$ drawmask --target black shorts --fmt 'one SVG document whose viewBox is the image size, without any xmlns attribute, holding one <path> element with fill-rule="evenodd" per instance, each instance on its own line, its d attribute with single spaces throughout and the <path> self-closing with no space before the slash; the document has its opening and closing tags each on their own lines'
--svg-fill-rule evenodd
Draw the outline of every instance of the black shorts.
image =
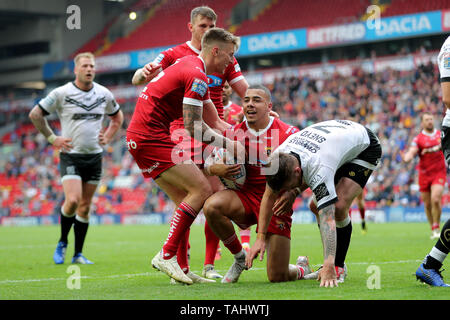
<svg viewBox="0 0 450 320">
<path fill-rule="evenodd" d="M 94 154 L 74 154 L 60 153 L 60 169 L 62 180 L 63 181 L 66 179 L 73 178 L 77 179 L 78 176 L 82 181 L 93 184 L 98 184 L 100 181 L 102 173 L 102 153 Z"/>
<path fill-rule="evenodd" d="M 442 148 L 445 159 L 448 165 L 450 166 L 450 128 L 445 126 L 442 126 L 441 131 L 441 148 Z"/>
<path fill-rule="evenodd" d="M 376 136 L 370 129 L 366 128 L 370 139 L 370 145 L 363 151 L 354 159 L 350 162 L 346 163 L 339 168 L 336 173 L 334 180 L 336 185 L 341 178 L 346 177 L 356 182 L 363 188 L 366 184 L 371 174 L 376 167 L 379 163 L 382 155 L 382 149 L 379 140 Z"/>
</svg>

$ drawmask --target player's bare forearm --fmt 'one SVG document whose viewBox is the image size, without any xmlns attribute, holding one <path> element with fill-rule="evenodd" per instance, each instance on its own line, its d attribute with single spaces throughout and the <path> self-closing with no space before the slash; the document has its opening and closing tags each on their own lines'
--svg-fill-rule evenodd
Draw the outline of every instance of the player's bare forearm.
<svg viewBox="0 0 450 320">
<path fill-rule="evenodd" d="M 208 126 L 219 131 L 219 132 L 223 132 L 231 126 L 220 118 L 219 116 L 216 108 L 212 102 L 206 102 L 204 105 L 203 112 L 203 116 L 202 114 L 203 119 Z"/>
<path fill-rule="evenodd" d="M 246 79 L 242 79 L 237 82 L 232 84 L 231 86 L 234 91 L 243 99 L 245 96 L 245 94 L 249 86 L 248 81 L 247 83 Z"/>
<path fill-rule="evenodd" d="M 29 117 L 33 124 L 39 132 L 43 134 L 46 138 L 54 134 L 52 130 L 49 126 L 47 121 L 43 114 L 42 110 L 38 107 L 40 106 L 36 106 L 29 112 Z"/>
<path fill-rule="evenodd" d="M 319 210 L 319 219 L 320 231 L 323 245 L 324 265 L 334 265 L 335 258 L 336 252 L 336 244 L 337 240 L 336 231 L 335 212 L 335 208 L 334 204 L 333 204 Z"/>
<path fill-rule="evenodd" d="M 418 152 L 418 148 L 416 147 L 410 147 L 406 153 L 404 154 L 403 155 L 403 161 L 407 163 L 411 161 L 416 155 Z"/>
<path fill-rule="evenodd" d="M 251 248 L 249 253 L 246 258 L 246 263 L 247 268 L 251 268 L 253 259 L 259 256 L 260 261 L 262 261 L 264 256 L 266 240 L 266 236 L 270 220 L 273 214 L 272 207 L 277 197 L 277 196 L 270 187 L 266 183 L 266 189 L 262 198 L 261 202 L 259 215 L 258 222 L 258 231 L 257 235 L 256 240 Z"/>
<path fill-rule="evenodd" d="M 108 141 L 112 141 L 111 140 L 120 128 L 122 126 L 123 120 L 124 119 L 123 114 L 121 110 L 118 110 L 120 111 L 113 116 L 111 116 L 111 120 L 109 125 L 104 135 Z"/>
<path fill-rule="evenodd" d="M 261 201 L 259 217 L 258 222 L 258 231 L 257 238 L 265 240 L 265 236 L 271 219 L 273 215 L 272 209 L 276 200 L 278 197 L 278 193 L 271 189 L 267 183 L 266 188 Z"/>
<path fill-rule="evenodd" d="M 133 76 L 132 80 L 132 84 L 134 85 L 140 85 L 145 84 L 146 80 L 145 76 L 143 75 L 142 68 L 139 69 L 138 68 Z"/>
</svg>

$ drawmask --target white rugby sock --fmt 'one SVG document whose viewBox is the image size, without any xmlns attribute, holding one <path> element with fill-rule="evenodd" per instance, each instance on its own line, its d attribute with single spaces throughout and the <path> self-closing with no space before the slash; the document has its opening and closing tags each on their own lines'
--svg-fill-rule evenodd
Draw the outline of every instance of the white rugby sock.
<svg viewBox="0 0 450 320">
<path fill-rule="evenodd" d="M 435 247 L 433 247 L 429 254 L 432 257 L 442 263 L 443 263 L 447 256 L 447 254 L 446 254 Z"/>
<path fill-rule="evenodd" d="M 336 228 L 343 228 L 350 224 L 351 221 L 350 216 L 348 216 L 342 221 L 336 221 Z"/>
</svg>

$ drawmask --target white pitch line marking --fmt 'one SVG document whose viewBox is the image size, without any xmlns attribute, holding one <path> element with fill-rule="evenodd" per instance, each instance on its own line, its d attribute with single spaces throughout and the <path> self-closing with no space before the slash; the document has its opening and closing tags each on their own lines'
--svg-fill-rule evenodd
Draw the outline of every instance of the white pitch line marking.
<svg viewBox="0 0 450 320">
<path fill-rule="evenodd" d="M 126 278 L 146 276 L 154 276 L 163 275 L 163 273 L 155 272 L 145 272 L 147 273 L 128 274 L 124 274 L 104 276 L 81 276 L 80 279 L 103 279 Z M 8 280 L 1 280 L 0 284 L 17 283 L 39 282 L 54 281 L 66 281 L 68 278 L 46 278 L 42 279 L 30 279 Z M 415 263 L 423 261 L 421 260 L 400 260 L 398 261 L 370 262 L 351 262 L 346 264 L 351 265 L 367 265 L 371 264 L 378 265 L 388 264 L 392 264 Z M 265 270 L 265 268 L 252 268 L 247 271 L 254 271 Z M 194 273 L 201 274 L 201 271 L 194 270 Z M 312 265 L 316 268 L 322 266 L 319 264 L 317 265 Z M 228 270 L 216 270 L 219 272 L 225 272 Z"/>
</svg>

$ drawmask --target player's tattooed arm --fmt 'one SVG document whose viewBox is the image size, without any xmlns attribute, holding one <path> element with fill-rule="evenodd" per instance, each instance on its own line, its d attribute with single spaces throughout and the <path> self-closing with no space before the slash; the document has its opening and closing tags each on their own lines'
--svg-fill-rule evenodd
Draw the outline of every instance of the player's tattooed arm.
<svg viewBox="0 0 450 320">
<path fill-rule="evenodd" d="M 185 129 L 188 131 L 191 137 L 199 136 L 200 131 L 201 133 L 201 137 L 203 142 L 207 144 L 213 144 L 218 147 L 225 147 L 226 138 L 221 135 L 217 133 L 212 129 L 204 122 L 202 118 L 202 114 L 203 108 L 193 105 L 183 104 L 183 116 Z"/>
<path fill-rule="evenodd" d="M 190 136 L 195 138 L 199 141 L 201 140 L 203 143 L 212 145 L 221 148 L 227 149 L 233 156 L 239 160 L 239 163 L 243 163 L 245 159 L 245 149 L 240 142 L 230 140 L 209 127 L 202 119 L 202 107 L 187 104 L 183 104 L 183 117 L 185 129 L 189 132 Z"/>
<path fill-rule="evenodd" d="M 42 133 L 46 138 L 54 134 L 47 121 L 42 111 L 39 106 L 36 105 L 29 113 L 29 117 L 32 122 L 38 131 Z"/>
<path fill-rule="evenodd" d="M 38 130 L 40 132 L 44 135 L 49 142 L 51 144 L 58 149 L 69 150 L 73 148 L 71 144 L 72 139 L 55 135 L 48 123 L 41 108 L 37 105 L 29 112 L 29 117 L 33 124 Z"/>
<path fill-rule="evenodd" d="M 330 264 L 334 265 L 334 263 L 336 252 L 336 246 L 337 238 L 336 233 L 335 210 L 335 204 L 330 204 L 332 205 L 327 206 L 319 211 L 319 220 L 320 230 L 323 246 L 324 264 Z"/>
<path fill-rule="evenodd" d="M 335 205 L 331 204 L 320 210 L 319 211 L 319 221 L 321 236 L 323 244 L 324 263 L 322 268 L 319 272 L 318 278 L 321 287 L 331 287 L 338 286 L 334 263 L 335 259 L 336 251 L 336 246 L 337 238 L 336 234 L 335 211 Z"/>
</svg>

